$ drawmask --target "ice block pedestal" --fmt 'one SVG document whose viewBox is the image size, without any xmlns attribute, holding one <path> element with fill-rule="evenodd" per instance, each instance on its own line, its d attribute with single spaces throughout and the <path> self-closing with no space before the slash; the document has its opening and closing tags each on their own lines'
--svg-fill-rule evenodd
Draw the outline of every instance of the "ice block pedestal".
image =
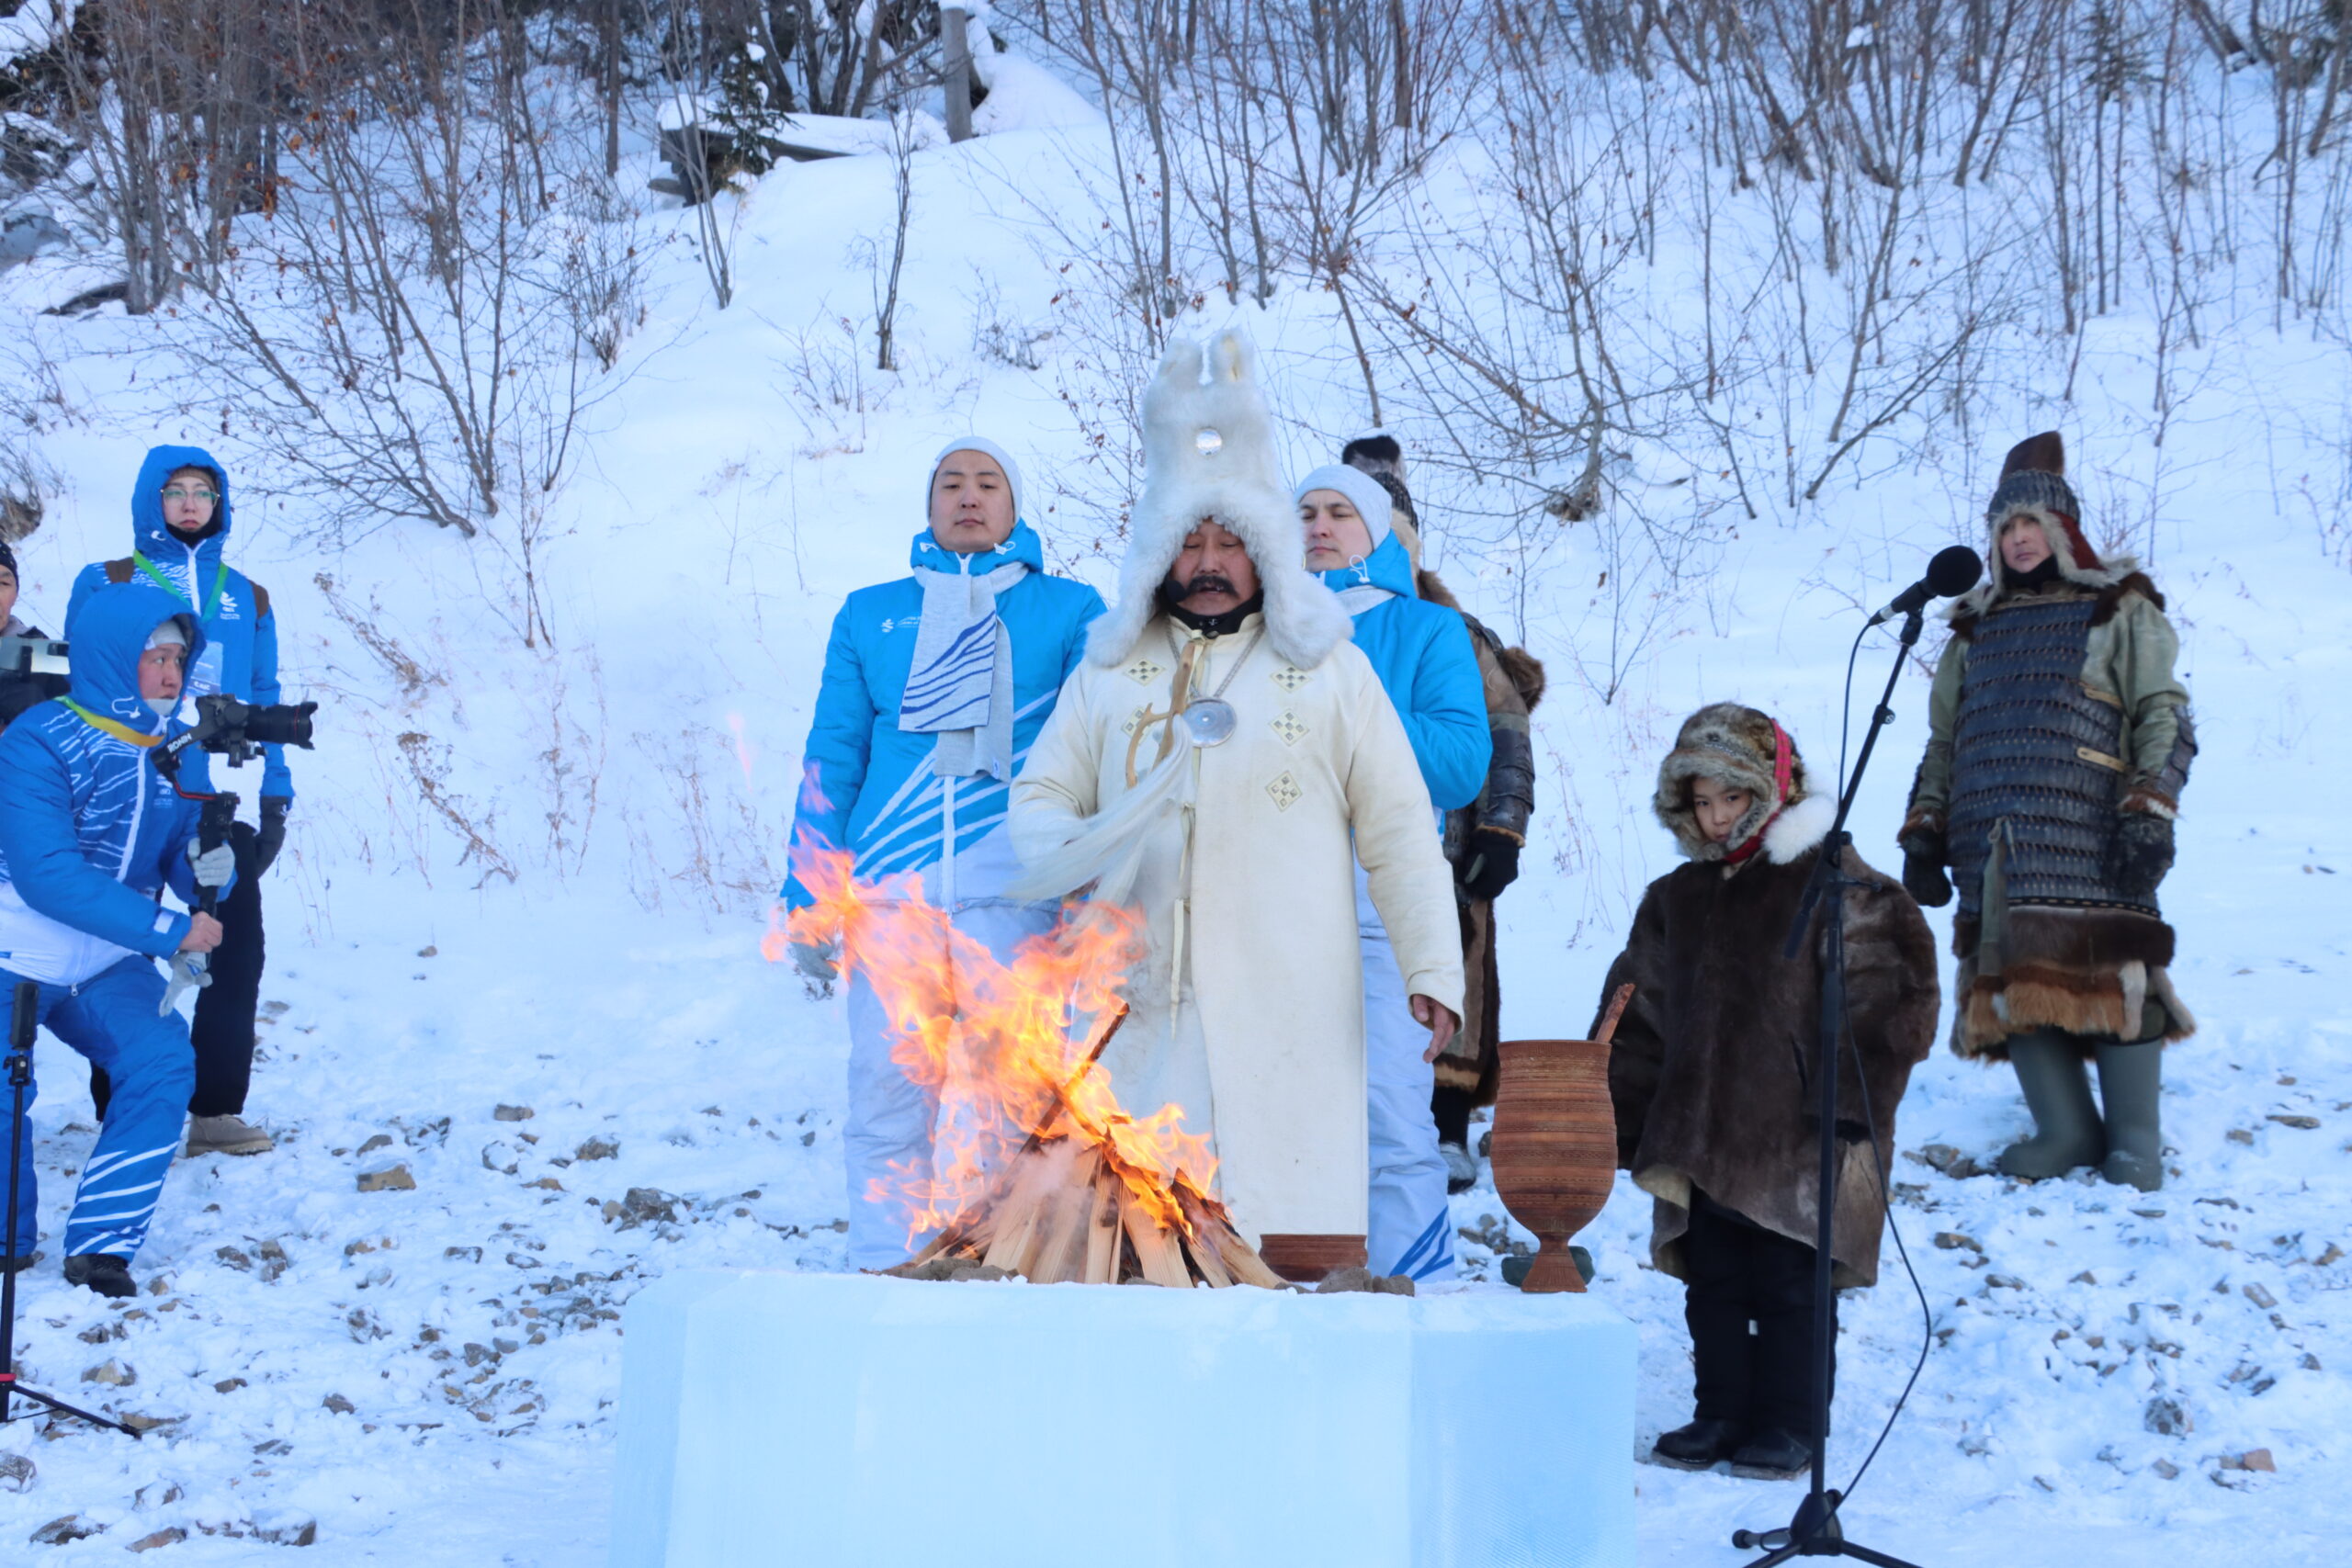
<svg viewBox="0 0 2352 1568">
<path fill-rule="evenodd" d="M 669 1276 L 628 1305 L 611 1560 L 614 1568 L 1633 1568 L 1635 1330 L 1596 1297 L 1472 1287 L 1427 1298 L 1102 1286 L 920 1282 L 861 1276 L 707 1272 Z"/>
</svg>

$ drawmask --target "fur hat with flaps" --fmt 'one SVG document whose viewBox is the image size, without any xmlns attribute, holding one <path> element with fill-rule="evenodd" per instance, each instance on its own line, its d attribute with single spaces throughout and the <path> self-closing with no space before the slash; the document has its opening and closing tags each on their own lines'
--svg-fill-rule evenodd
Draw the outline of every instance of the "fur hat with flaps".
<svg viewBox="0 0 2352 1568">
<path fill-rule="evenodd" d="M 1191 530 L 1213 521 L 1241 539 L 1262 586 L 1267 636 L 1275 650 L 1297 668 L 1311 669 L 1352 634 L 1346 608 L 1305 567 L 1304 532 L 1277 457 L 1272 421 L 1255 377 L 1254 353 L 1243 333 L 1228 330 L 1212 340 L 1204 350 L 1195 341 L 1171 343 L 1142 402 L 1145 480 L 1120 572 L 1117 604 L 1090 631 L 1088 658 L 1105 668 L 1125 661 L 1159 610 L 1157 593 Z"/>
<path fill-rule="evenodd" d="M 1401 447 L 1393 436 L 1381 433 L 1351 440 L 1341 448 L 1340 463 L 1366 473 L 1377 480 L 1392 500 L 1392 529 L 1405 543 L 1415 569 L 1420 566 L 1421 542 L 1418 515 L 1407 485 Z"/>
<path fill-rule="evenodd" d="M 1951 611 L 1954 617 L 1977 615 L 2014 586 L 1998 547 L 2002 528 L 2013 518 L 2028 514 L 2042 525 L 2059 575 L 2067 581 L 2090 588 L 2112 587 L 2136 570 L 2137 560 L 2129 557 L 2101 558 L 2082 531 L 2080 502 L 2065 477 L 2065 457 L 2062 434 L 2048 431 L 2019 443 L 2008 452 L 1986 513 L 1988 577 L 1985 582 L 1961 599 Z"/>
<path fill-rule="evenodd" d="M 1653 807 L 1657 818 L 1673 833 L 1683 854 L 1693 861 L 1740 863 L 1762 848 L 1772 861 L 1783 863 L 1820 840 L 1835 802 L 1810 796 L 1806 769 L 1792 740 L 1770 716 L 1742 705 L 1724 703 L 1702 707 L 1683 723 L 1672 750 L 1661 764 Z M 1702 778 L 1749 792 L 1753 801 L 1725 841 L 1713 841 L 1700 828 L 1691 797 L 1691 783 Z"/>
</svg>

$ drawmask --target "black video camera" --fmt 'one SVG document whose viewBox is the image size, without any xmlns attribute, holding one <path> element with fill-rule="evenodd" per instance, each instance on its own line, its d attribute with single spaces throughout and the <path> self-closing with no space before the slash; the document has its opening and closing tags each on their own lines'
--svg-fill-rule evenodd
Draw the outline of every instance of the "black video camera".
<svg viewBox="0 0 2352 1568">
<path fill-rule="evenodd" d="M 14 721 L 22 712 L 43 701 L 65 695 L 71 690 L 67 644 L 38 637 L 0 637 L 0 729 Z"/>
<path fill-rule="evenodd" d="M 277 744 L 312 749 L 313 716 L 319 705 L 314 700 L 296 705 L 255 705 L 225 694 L 214 694 L 196 696 L 197 722 L 163 744 L 157 750 L 157 763 L 168 773 L 175 773 L 178 762 L 189 750 L 198 748 L 226 758 L 231 767 L 238 767 L 255 757 L 261 745 Z"/>
</svg>

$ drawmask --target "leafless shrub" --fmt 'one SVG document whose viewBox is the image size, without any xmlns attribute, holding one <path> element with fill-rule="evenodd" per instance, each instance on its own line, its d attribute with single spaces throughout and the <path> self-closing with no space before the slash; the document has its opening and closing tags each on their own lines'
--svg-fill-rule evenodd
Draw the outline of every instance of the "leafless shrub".
<svg viewBox="0 0 2352 1568">
<path fill-rule="evenodd" d="M 345 585 L 328 572 L 315 573 L 313 580 L 331 613 L 400 684 L 404 697 L 413 700 L 423 696 L 428 687 L 447 687 L 447 677 L 439 671 L 429 669 L 408 652 L 383 625 L 383 609 L 372 590 L 365 610 L 351 604 Z"/>
<path fill-rule="evenodd" d="M 311 6 L 288 17 L 297 52 L 334 58 L 351 79 L 307 108 L 278 161 L 274 209 L 243 224 L 202 308 L 187 311 L 171 335 L 227 405 L 224 423 L 281 493 L 305 502 L 317 530 L 337 539 L 405 517 L 474 535 L 492 528 L 528 568 L 547 507 L 575 463 L 583 419 L 618 384 L 608 369 L 638 318 L 643 264 L 634 204 L 617 196 L 592 163 L 596 104 L 576 81 L 536 68 L 527 34 L 500 0 L 484 0 L 472 33 L 379 38 Z M 516 624 L 526 645 L 546 632 L 536 610 Z"/>
<path fill-rule="evenodd" d="M 973 352 L 989 362 L 1011 368 L 1032 372 L 1043 368 L 1044 362 L 1038 352 L 1039 345 L 1051 340 L 1051 329 L 1016 319 L 1009 310 L 994 277 L 975 267 L 975 288 L 971 299 L 973 324 L 971 345 Z"/>
<path fill-rule="evenodd" d="M 902 107 L 892 114 L 890 151 L 893 175 L 894 217 L 887 270 L 881 264 L 879 243 L 872 245 L 871 269 L 874 279 L 877 371 L 892 372 L 898 369 L 894 349 L 899 288 L 912 212 L 912 158 L 918 140 L 917 123 L 911 111 Z"/>
<path fill-rule="evenodd" d="M 887 402 L 888 384 L 870 379 L 857 322 L 838 315 L 778 331 L 789 342 L 789 351 L 775 360 L 781 378 L 777 388 L 807 437 L 800 453 L 805 457 L 863 452 L 868 436 L 868 418 Z"/>
<path fill-rule="evenodd" d="M 175 295 L 187 279 L 209 285 L 232 250 L 231 226 L 240 214 L 270 209 L 277 189 L 277 158 L 294 91 L 286 29 L 304 8 L 290 0 L 110 0 L 81 8 L 74 28 L 85 46 L 59 51 L 75 128 L 88 152 L 89 194 L 126 266 L 124 304 L 132 314 L 147 314 Z"/>
<path fill-rule="evenodd" d="M 481 871 L 476 887 L 485 885 L 492 874 L 503 876 L 511 885 L 518 880 L 514 867 L 489 836 L 496 828 L 496 809 L 479 807 L 449 789 L 449 747 L 420 730 L 400 733 L 396 742 L 419 797 L 445 822 L 465 846 L 458 863 L 471 862 Z"/>
</svg>

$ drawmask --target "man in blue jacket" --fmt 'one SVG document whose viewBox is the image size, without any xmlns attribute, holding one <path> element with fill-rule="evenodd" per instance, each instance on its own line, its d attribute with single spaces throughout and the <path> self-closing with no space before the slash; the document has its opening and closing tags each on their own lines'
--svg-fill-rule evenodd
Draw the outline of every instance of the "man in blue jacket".
<svg viewBox="0 0 2352 1568">
<path fill-rule="evenodd" d="M 216 949 L 222 929 L 211 916 L 162 908 L 158 894 L 166 886 L 192 906 L 201 886 L 231 886 L 235 858 L 226 844 L 198 855 L 198 804 L 181 795 L 151 761 L 180 693 L 183 661 L 204 648 L 197 620 L 159 588 L 128 585 L 101 587 L 85 604 L 72 645 L 71 695 L 30 707 L 0 736 L 0 992 L 37 982 L 40 1021 L 111 1078 L 113 1100 L 82 1179 L 63 1239 L 65 1279 L 112 1298 L 134 1293 L 127 1265 L 145 1237 L 178 1138 L 195 1074 L 187 1031 L 177 1013 L 163 1007 L 166 985 L 154 959 Z M 12 1225 L 19 1265 L 30 1262 L 38 1237 L 35 1174 L 28 1159 Z"/>
<path fill-rule="evenodd" d="M 1430 825 L 1433 837 L 1441 832 L 1442 813 L 1471 803 L 1484 785 L 1492 752 L 1482 678 L 1466 626 L 1458 613 L 1417 598 L 1410 556 L 1393 528 L 1391 497 L 1375 478 L 1359 468 L 1336 464 L 1316 469 L 1298 483 L 1295 492 L 1306 535 L 1307 563 L 1338 595 L 1353 619 L 1353 639 L 1371 662 L 1405 726 L 1438 817 Z M 1403 977 L 1359 866 L 1357 874 L 1359 930 L 1365 981 L 1366 1064 L 1371 1174 L 1367 1256 L 1374 1271 L 1429 1280 L 1453 1278 L 1455 1269 L 1446 1166 L 1431 1109 L 1435 1055 L 1426 1031 L 1414 1027 L 1405 1004 Z"/>
<path fill-rule="evenodd" d="M 130 557 L 85 566 L 73 584 L 66 619 L 68 643 L 78 637 L 77 616 L 92 594 L 109 583 L 142 582 L 172 594 L 202 626 L 207 652 L 188 666 L 189 684 L 260 705 L 279 703 L 277 631 L 267 593 L 223 559 L 233 520 L 225 468 L 198 446 L 159 446 L 147 452 L 131 497 L 134 551 Z M 196 1064 L 187 1154 L 252 1155 L 272 1148 L 271 1135 L 243 1119 L 255 1045 L 255 1014 L 266 954 L 259 881 L 283 846 L 294 791 L 281 746 L 265 746 L 257 829 L 239 823 L 231 834 L 239 871 L 237 894 L 220 906 L 223 940 L 210 961 L 211 982 L 198 993 L 191 1025 Z M 183 782 L 191 791 L 209 789 L 208 758 L 191 753 Z M 92 1093 L 102 1118 L 108 1112 L 108 1088 L 104 1070 L 93 1074 Z"/>
<path fill-rule="evenodd" d="M 910 577 L 852 592 L 834 620 L 805 761 L 805 782 L 793 829 L 795 861 L 818 849 L 849 852 L 861 880 L 919 873 L 924 897 L 949 913 L 956 928 L 1004 960 L 1022 939 L 1051 930 L 1057 907 L 1007 897 L 1019 867 L 1004 831 L 1009 784 L 1083 651 L 1085 628 L 1104 608 L 1092 587 L 1045 574 L 1039 537 L 1020 516 L 1020 469 L 999 446 L 976 436 L 950 443 L 928 477 L 930 526 L 913 537 Z M 855 1269 L 887 1269 L 910 1256 L 909 1192 L 928 1180 L 938 1100 L 891 1060 L 895 1034 L 876 996 L 854 970 L 846 1000 L 852 1036 L 845 1153 L 851 1209 L 849 1263 Z M 796 962 L 817 983 L 831 985 L 839 945 L 795 948 Z M 797 870 L 782 891 L 789 909 L 813 902 Z"/>
</svg>

